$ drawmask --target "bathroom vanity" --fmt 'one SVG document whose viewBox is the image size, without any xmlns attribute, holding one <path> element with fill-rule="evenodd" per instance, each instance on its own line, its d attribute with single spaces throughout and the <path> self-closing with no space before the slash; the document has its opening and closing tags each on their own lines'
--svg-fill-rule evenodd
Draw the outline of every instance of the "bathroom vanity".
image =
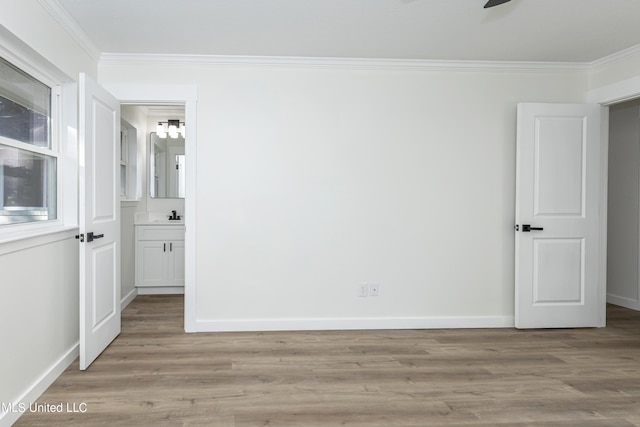
<svg viewBox="0 0 640 427">
<path fill-rule="evenodd" d="M 137 217 L 135 226 L 136 240 L 135 254 L 136 286 L 139 294 L 167 294 L 184 293 L 185 269 L 185 251 L 184 236 L 185 230 L 183 220 L 167 220 L 167 216 L 161 217 L 155 217 L 148 215 Z"/>
</svg>

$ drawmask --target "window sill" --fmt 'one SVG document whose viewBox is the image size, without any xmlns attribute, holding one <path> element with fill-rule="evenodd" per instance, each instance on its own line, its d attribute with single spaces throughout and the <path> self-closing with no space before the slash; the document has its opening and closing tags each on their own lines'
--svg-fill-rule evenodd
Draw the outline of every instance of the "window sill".
<svg viewBox="0 0 640 427">
<path fill-rule="evenodd" d="M 0 255 L 27 249 L 75 237 L 78 231 L 78 226 L 58 226 L 49 228 L 29 230 L 24 230 L 6 233 L 0 233 Z"/>
</svg>

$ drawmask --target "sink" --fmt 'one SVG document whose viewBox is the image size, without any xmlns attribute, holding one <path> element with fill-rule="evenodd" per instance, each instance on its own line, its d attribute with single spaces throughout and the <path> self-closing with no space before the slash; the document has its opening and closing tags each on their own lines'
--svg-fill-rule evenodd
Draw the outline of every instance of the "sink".
<svg viewBox="0 0 640 427">
<path fill-rule="evenodd" d="M 171 225 L 173 224 L 178 225 L 184 225 L 184 218 L 181 214 L 181 220 L 168 220 L 169 214 L 161 213 L 156 213 L 151 212 L 147 213 L 137 213 L 135 217 L 135 225 Z"/>
</svg>

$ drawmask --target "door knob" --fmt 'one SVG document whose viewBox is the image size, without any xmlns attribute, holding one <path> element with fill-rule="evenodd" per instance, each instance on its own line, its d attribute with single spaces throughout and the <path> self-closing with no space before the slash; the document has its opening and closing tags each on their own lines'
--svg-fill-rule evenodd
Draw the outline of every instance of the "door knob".
<svg viewBox="0 0 640 427">
<path fill-rule="evenodd" d="M 543 227 L 532 227 L 531 225 L 527 224 L 523 224 L 522 226 L 522 230 L 523 232 L 538 231 L 542 231 L 543 229 Z"/>
<path fill-rule="evenodd" d="M 88 232 L 87 235 L 86 241 L 89 242 L 91 242 L 96 239 L 103 238 L 104 236 L 104 234 L 95 234 L 92 232 Z"/>
</svg>

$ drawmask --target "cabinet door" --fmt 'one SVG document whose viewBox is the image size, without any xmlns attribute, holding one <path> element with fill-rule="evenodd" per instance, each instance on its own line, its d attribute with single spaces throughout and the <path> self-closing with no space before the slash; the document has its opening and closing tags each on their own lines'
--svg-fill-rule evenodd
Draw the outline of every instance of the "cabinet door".
<svg viewBox="0 0 640 427">
<path fill-rule="evenodd" d="M 171 250 L 169 254 L 169 272 L 170 276 L 168 279 L 172 286 L 184 286 L 185 276 L 185 246 L 184 241 L 172 241 L 170 244 Z"/>
<path fill-rule="evenodd" d="M 166 284 L 167 264 L 165 261 L 168 247 L 168 243 L 161 241 L 139 241 L 137 254 L 139 258 L 136 263 L 137 277 L 136 286 L 160 286 Z"/>
</svg>

